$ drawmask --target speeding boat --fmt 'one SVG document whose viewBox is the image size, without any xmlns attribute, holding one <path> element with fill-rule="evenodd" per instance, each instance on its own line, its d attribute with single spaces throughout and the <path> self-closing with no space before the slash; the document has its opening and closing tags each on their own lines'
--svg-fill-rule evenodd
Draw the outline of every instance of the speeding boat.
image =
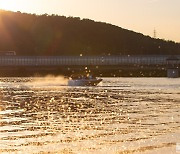
<svg viewBox="0 0 180 154">
<path fill-rule="evenodd" d="M 68 81 L 68 85 L 71 86 L 96 86 L 103 80 L 101 79 L 97 79 L 96 77 L 90 76 L 79 76 L 77 77 L 73 77 Z"/>
</svg>

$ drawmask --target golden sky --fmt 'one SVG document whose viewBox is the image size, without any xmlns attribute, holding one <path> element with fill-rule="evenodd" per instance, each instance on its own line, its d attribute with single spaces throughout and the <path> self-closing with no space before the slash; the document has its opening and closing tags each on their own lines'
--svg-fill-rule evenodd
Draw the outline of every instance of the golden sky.
<svg viewBox="0 0 180 154">
<path fill-rule="evenodd" d="M 0 9 L 25 12 L 30 13 L 42 14 L 46 13 L 51 14 L 55 14 L 69 16 L 79 17 L 84 18 L 88 18 L 97 21 L 107 22 L 121 27 L 127 29 L 142 33 L 145 35 L 153 36 L 154 29 L 156 29 L 157 35 L 158 38 L 180 42 L 180 0 L 0 0 Z"/>
</svg>

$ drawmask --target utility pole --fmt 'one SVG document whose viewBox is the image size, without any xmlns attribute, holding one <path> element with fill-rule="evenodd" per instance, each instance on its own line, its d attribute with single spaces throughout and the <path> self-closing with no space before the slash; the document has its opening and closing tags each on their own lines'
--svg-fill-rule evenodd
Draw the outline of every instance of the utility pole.
<svg viewBox="0 0 180 154">
<path fill-rule="evenodd" d="M 154 27 L 153 37 L 156 38 L 157 38 L 157 33 L 155 28 Z"/>
</svg>

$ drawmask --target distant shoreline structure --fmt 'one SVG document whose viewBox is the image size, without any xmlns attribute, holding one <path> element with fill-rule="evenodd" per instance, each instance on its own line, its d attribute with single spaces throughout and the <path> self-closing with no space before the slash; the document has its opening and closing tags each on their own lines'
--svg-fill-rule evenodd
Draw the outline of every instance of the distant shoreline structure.
<svg viewBox="0 0 180 154">
<path fill-rule="evenodd" d="M 0 51 L 0 56 L 15 56 L 16 54 L 16 52 L 14 51 Z"/>
<path fill-rule="evenodd" d="M 0 56 L 0 76 L 20 76 L 38 74 L 49 74 L 66 75 L 70 76 L 74 74 L 80 74 L 84 72 L 88 73 L 92 73 L 92 75 L 103 77 L 101 76 L 132 76 L 136 77 L 141 76 L 167 76 L 167 72 L 171 75 L 179 77 L 178 73 L 180 70 L 180 55 L 152 55 L 146 56 L 148 55 L 134 56 L 130 55 L 118 56 L 20 56 L 18 55 L 14 56 L 15 53 L 13 51 L 13 56 Z"/>
</svg>

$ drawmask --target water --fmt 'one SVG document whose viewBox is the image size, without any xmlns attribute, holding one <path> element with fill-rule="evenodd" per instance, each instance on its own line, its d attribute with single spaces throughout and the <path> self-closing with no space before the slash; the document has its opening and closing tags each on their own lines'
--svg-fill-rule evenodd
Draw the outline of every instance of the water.
<svg viewBox="0 0 180 154">
<path fill-rule="evenodd" d="M 65 85 L 67 81 L 62 78 L 56 78 L 50 77 L 48 78 L 0 78 L 0 152 L 5 153 L 80 153 L 84 154 L 89 153 L 120 153 L 176 153 L 176 144 L 180 143 L 180 79 L 156 78 L 104 78 L 102 83 L 96 87 L 69 87 Z"/>
</svg>

